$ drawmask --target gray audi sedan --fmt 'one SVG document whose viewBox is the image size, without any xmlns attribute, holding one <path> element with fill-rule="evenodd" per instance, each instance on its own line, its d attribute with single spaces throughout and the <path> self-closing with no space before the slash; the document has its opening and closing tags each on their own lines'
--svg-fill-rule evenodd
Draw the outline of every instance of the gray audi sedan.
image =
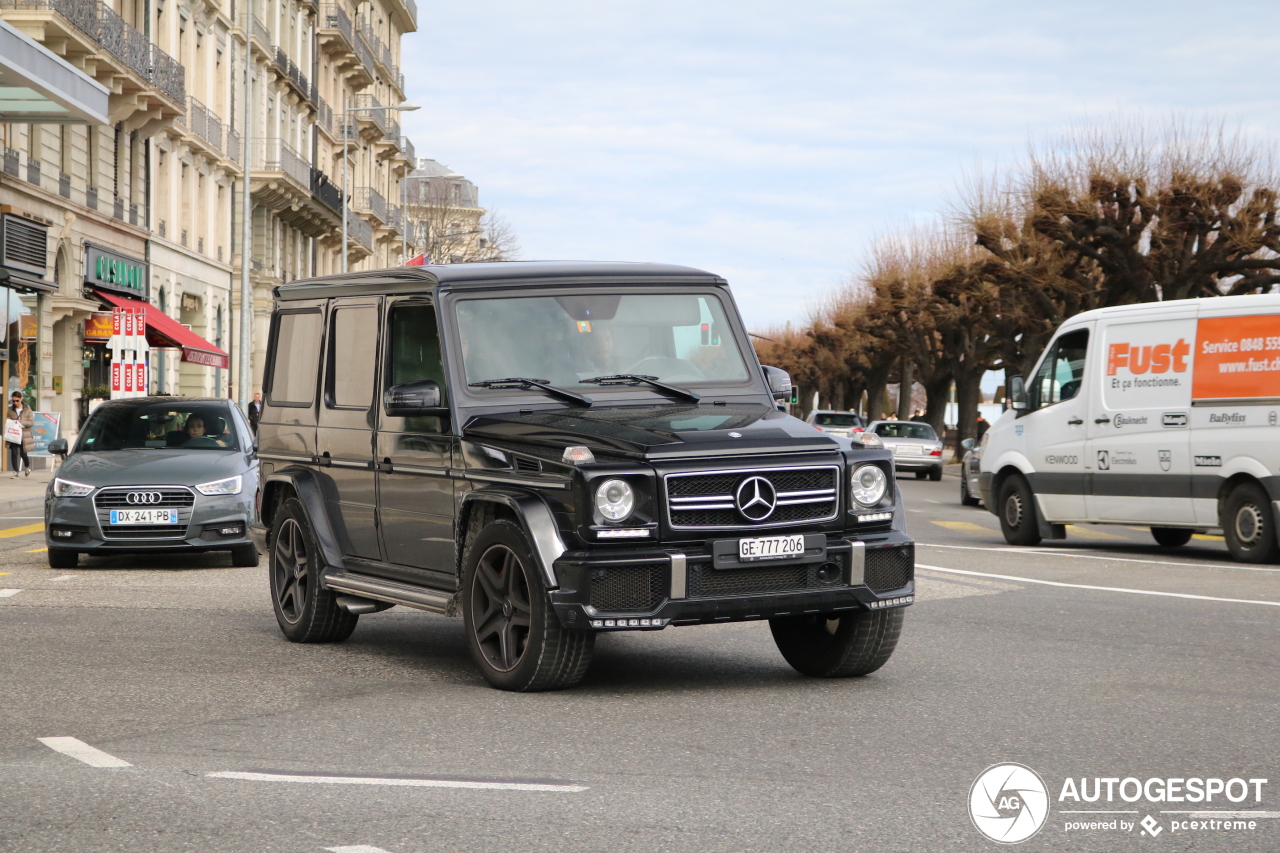
<svg viewBox="0 0 1280 853">
<path fill-rule="evenodd" d="M 227 400 L 215 398 L 144 397 L 104 402 L 90 415 L 69 453 L 65 438 L 50 442 L 50 452 L 65 457 L 46 493 L 45 520 L 49 565 L 53 568 L 75 568 L 80 554 L 108 554 L 174 551 L 230 551 L 234 566 L 257 566 L 259 554 L 249 537 L 249 526 L 254 518 L 259 466 L 250 428 L 241 412 Z"/>
</svg>

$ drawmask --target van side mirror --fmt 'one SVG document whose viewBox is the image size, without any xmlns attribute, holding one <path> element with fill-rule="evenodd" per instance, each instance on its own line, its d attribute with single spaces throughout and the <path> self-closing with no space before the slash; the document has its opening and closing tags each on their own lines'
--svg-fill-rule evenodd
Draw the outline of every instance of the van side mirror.
<svg viewBox="0 0 1280 853">
<path fill-rule="evenodd" d="M 761 366 L 773 399 L 777 402 L 788 403 L 792 402 L 792 382 L 788 373 L 780 368 L 769 366 Z"/>
<path fill-rule="evenodd" d="M 1023 411 L 1027 409 L 1027 403 L 1023 378 L 1020 376 L 1012 376 L 1009 381 L 1009 399 L 1011 408 L 1017 411 Z"/>
<path fill-rule="evenodd" d="M 961 442 L 961 446 L 962 450 L 967 451 L 971 450 L 976 442 L 971 438 L 967 438 Z"/>
<path fill-rule="evenodd" d="M 441 393 L 439 385 L 434 380 L 424 379 L 400 384 L 389 388 L 384 395 L 384 408 L 388 416 L 411 417 L 436 415 L 440 413 L 441 405 Z"/>
<path fill-rule="evenodd" d="M 53 455 L 64 457 L 68 454 L 68 441 L 64 438 L 58 438 L 49 442 L 48 447 L 48 452 Z"/>
</svg>

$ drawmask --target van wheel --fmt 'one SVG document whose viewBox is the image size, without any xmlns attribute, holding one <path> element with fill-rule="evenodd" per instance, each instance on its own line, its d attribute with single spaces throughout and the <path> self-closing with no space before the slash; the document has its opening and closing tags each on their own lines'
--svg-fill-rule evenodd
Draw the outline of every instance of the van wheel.
<svg viewBox="0 0 1280 853">
<path fill-rule="evenodd" d="M 971 495 L 968 484 L 968 475 L 962 472 L 961 476 L 960 495 L 960 502 L 965 506 L 978 506 L 980 503 L 980 499 Z"/>
<path fill-rule="evenodd" d="M 496 688 L 514 691 L 541 691 L 570 687 L 581 681 L 589 666 L 594 648 L 595 632 L 575 631 L 565 629 L 551 607 L 547 590 L 522 529 L 508 520 L 498 520 L 484 527 L 466 548 L 462 581 L 464 626 L 472 656 L 487 681 Z"/>
<path fill-rule="evenodd" d="M 830 614 L 778 617 L 770 619 L 770 627 L 777 647 L 788 663 L 801 674 L 814 677 L 853 677 L 866 675 L 879 669 L 888 661 L 896 646 L 902 627 L 904 607 L 874 611 L 861 610 Z"/>
<path fill-rule="evenodd" d="M 1193 531 L 1189 529 L 1175 528 L 1151 527 L 1151 533 L 1156 542 L 1162 547 L 1180 547 L 1190 541 Z"/>
<path fill-rule="evenodd" d="M 1021 475 L 1014 475 L 1007 478 L 1001 486 L 998 499 L 999 515 L 1002 532 L 1007 542 L 1014 545 L 1031 546 L 1038 545 L 1042 539 L 1038 529 L 1033 492 L 1026 480 Z"/>
<path fill-rule="evenodd" d="M 1237 486 L 1228 497 L 1222 519 L 1222 523 L 1226 544 L 1233 557 L 1239 561 L 1251 563 L 1264 563 L 1275 562 L 1280 555 L 1280 548 L 1276 543 L 1275 521 L 1268 496 L 1260 486 L 1254 483 L 1244 483 Z"/>
<path fill-rule="evenodd" d="M 296 499 L 290 498 L 283 503 L 276 513 L 269 544 L 269 574 L 272 599 L 278 623 L 285 636 L 293 642 L 339 642 L 349 638 L 356 626 L 359 617 L 338 606 L 335 593 L 321 587 L 320 576 L 319 546 L 307 520 L 302 504 Z"/>
</svg>

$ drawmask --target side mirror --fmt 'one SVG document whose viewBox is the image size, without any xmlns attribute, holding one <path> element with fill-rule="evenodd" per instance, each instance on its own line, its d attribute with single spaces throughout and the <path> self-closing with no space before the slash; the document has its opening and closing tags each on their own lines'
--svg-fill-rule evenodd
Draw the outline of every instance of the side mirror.
<svg viewBox="0 0 1280 853">
<path fill-rule="evenodd" d="M 67 440 L 64 438 L 58 438 L 49 442 L 48 447 L 48 452 L 53 455 L 64 457 L 68 454 L 69 449 Z"/>
<path fill-rule="evenodd" d="M 401 384 L 389 388 L 384 395 L 384 408 L 387 415 L 403 417 L 428 416 L 439 414 L 441 407 L 441 393 L 439 385 L 434 380 L 422 379 Z"/>
<path fill-rule="evenodd" d="M 792 402 L 792 382 L 788 373 L 780 368 L 769 366 L 761 366 L 773 399 L 778 402 L 787 403 Z"/>
<path fill-rule="evenodd" d="M 1010 377 L 1009 384 L 1009 397 L 1010 407 L 1017 411 L 1023 411 L 1027 409 L 1027 403 L 1023 378 L 1019 376 Z"/>
<path fill-rule="evenodd" d="M 961 446 L 962 450 L 967 451 L 971 450 L 974 446 L 975 442 L 973 438 L 968 438 L 961 442 Z"/>
</svg>

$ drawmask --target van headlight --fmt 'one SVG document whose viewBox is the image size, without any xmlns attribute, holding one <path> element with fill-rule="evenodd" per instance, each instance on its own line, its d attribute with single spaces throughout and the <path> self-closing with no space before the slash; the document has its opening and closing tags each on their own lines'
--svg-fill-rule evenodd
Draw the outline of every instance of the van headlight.
<svg viewBox="0 0 1280 853">
<path fill-rule="evenodd" d="M 242 486 L 242 477 L 239 475 L 229 478 L 195 486 L 198 491 L 207 496 L 218 496 L 239 494 Z"/>
<path fill-rule="evenodd" d="M 55 497 L 82 497 L 87 496 L 92 493 L 95 487 L 90 485 L 81 484 L 71 481 L 58 478 L 54 478 L 53 483 L 52 492 Z"/>
<path fill-rule="evenodd" d="M 872 464 L 864 464 L 854 470 L 850 479 L 850 495 L 853 501 L 864 507 L 874 507 L 882 501 L 887 491 L 888 479 L 884 472 L 879 466 Z"/>
<path fill-rule="evenodd" d="M 603 519 L 616 523 L 624 520 L 632 514 L 635 506 L 634 491 L 628 483 L 619 479 L 610 479 L 599 485 L 595 491 L 594 503 L 596 510 Z"/>
</svg>

